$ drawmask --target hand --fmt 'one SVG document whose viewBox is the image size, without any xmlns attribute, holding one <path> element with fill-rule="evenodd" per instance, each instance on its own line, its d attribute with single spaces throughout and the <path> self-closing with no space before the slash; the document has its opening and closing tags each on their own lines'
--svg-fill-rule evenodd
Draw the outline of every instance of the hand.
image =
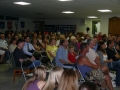
<svg viewBox="0 0 120 90">
<path fill-rule="evenodd" d="M 116 54 L 115 56 L 116 58 L 120 58 L 119 54 Z"/>
<path fill-rule="evenodd" d="M 19 60 L 22 64 L 23 60 L 23 59 L 19 59 Z"/>
<path fill-rule="evenodd" d="M 112 58 L 111 60 L 110 58 L 110 62 L 113 62 Z"/>
</svg>

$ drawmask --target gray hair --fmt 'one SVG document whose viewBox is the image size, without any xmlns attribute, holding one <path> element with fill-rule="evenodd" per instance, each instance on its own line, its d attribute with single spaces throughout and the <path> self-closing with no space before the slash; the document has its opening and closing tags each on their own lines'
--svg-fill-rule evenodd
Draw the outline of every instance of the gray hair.
<svg viewBox="0 0 120 90">
<path fill-rule="evenodd" d="M 87 40 L 88 45 L 90 45 L 90 43 L 94 40 L 91 38 Z"/>
</svg>

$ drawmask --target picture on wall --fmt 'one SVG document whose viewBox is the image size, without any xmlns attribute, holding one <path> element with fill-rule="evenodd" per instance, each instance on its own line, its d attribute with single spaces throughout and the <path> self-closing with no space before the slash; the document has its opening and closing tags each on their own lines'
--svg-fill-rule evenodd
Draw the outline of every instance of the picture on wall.
<svg viewBox="0 0 120 90">
<path fill-rule="evenodd" d="M 7 21 L 7 29 L 12 29 L 12 21 Z"/>
<path fill-rule="evenodd" d="M 5 22 L 4 21 L 0 21 L 0 28 L 3 29 L 5 28 Z"/>
</svg>

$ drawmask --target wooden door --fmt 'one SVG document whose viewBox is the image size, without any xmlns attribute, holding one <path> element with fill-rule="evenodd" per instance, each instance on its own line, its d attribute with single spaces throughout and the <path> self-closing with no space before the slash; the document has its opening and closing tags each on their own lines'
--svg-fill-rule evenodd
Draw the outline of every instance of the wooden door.
<svg viewBox="0 0 120 90">
<path fill-rule="evenodd" d="M 109 18 L 109 32 L 107 32 L 112 34 L 110 35 L 115 35 L 116 34 L 120 35 L 120 18 L 118 17 L 111 17 L 113 18 Z"/>
</svg>

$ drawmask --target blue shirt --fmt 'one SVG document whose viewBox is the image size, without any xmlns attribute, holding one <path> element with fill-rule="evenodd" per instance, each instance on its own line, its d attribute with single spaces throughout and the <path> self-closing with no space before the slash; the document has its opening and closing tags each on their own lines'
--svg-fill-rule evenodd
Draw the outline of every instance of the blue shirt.
<svg viewBox="0 0 120 90">
<path fill-rule="evenodd" d="M 98 43 L 94 46 L 93 50 L 96 52 L 98 47 Z"/>
<path fill-rule="evenodd" d="M 61 60 L 59 59 L 64 60 L 67 62 L 68 62 L 68 50 L 66 49 L 62 46 L 60 46 L 57 51 L 56 54 L 55 61 L 56 59 L 56 65 L 59 66 L 64 67 L 65 65 L 59 61 Z"/>
<path fill-rule="evenodd" d="M 28 43 L 26 42 L 24 44 L 23 50 L 25 54 L 32 56 L 32 53 L 28 51 L 28 45 L 29 45 L 29 48 L 30 50 L 35 50 L 33 46 L 31 43 Z M 27 44 L 28 44 L 28 45 Z"/>
</svg>

